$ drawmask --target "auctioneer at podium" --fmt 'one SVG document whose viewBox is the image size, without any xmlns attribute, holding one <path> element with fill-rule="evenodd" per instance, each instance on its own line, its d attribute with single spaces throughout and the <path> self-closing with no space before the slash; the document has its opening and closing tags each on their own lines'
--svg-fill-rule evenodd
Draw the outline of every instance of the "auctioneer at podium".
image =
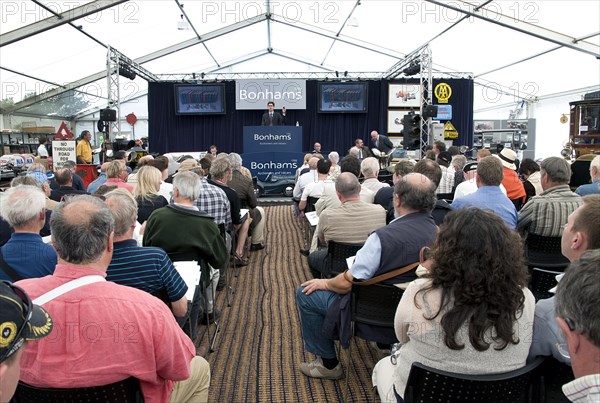
<svg viewBox="0 0 600 403">
<path fill-rule="evenodd" d="M 286 125 L 285 115 L 286 111 L 285 107 L 282 108 L 282 113 L 274 111 L 275 104 L 273 101 L 269 101 L 267 105 L 269 110 L 263 114 L 261 122 L 261 126 L 282 126 Z"/>
</svg>

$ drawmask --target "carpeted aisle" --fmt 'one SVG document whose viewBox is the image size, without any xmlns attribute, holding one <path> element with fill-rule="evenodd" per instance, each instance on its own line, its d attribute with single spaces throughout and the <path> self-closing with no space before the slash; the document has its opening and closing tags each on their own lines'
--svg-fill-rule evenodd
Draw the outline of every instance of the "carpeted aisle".
<svg viewBox="0 0 600 403">
<path fill-rule="evenodd" d="M 237 270 L 237 278 L 231 269 L 229 273 L 230 283 L 235 290 L 231 307 L 227 307 L 225 291 L 218 292 L 217 303 L 222 315 L 219 322 L 221 327 L 214 351 L 207 358 L 211 365 L 212 377 L 209 401 L 214 402 L 335 402 L 342 401 L 347 381 L 323 381 L 306 378 L 297 368 L 300 362 L 314 358 L 303 350 L 301 329 L 294 299 L 295 290 L 308 276 L 307 259 L 298 253 L 302 243 L 301 221 L 293 217 L 291 205 L 265 207 L 267 216 L 266 233 L 267 249 L 250 253 L 250 264 Z M 350 382 L 349 401 L 360 402 L 376 401 L 370 382 L 370 375 L 377 358 L 377 352 L 362 340 L 355 340 L 351 348 L 353 366 Z M 347 350 L 341 353 L 342 364 L 347 372 Z M 206 337 L 200 343 L 207 346 Z"/>
</svg>

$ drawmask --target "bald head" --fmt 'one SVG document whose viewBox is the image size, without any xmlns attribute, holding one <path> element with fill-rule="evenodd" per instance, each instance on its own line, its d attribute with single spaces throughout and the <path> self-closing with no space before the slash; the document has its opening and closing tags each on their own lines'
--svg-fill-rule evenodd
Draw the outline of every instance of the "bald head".
<svg viewBox="0 0 600 403">
<path fill-rule="evenodd" d="M 357 177 L 353 174 L 349 172 L 342 172 L 338 177 L 335 184 L 335 188 L 339 199 L 343 202 L 349 200 L 358 200 L 360 192 L 360 184 Z"/>
<path fill-rule="evenodd" d="M 436 187 L 430 179 L 419 173 L 410 173 L 399 179 L 394 188 L 394 194 L 396 199 L 395 204 L 396 210 L 398 214 L 407 214 L 415 212 L 430 213 L 433 209 L 437 199 L 435 193 Z"/>
<path fill-rule="evenodd" d="M 98 262 L 107 248 L 109 241 L 112 243 L 111 235 L 114 229 L 114 220 L 108 206 L 97 197 L 86 195 L 72 197 L 60 203 L 54 210 L 50 221 L 53 244 L 60 259 L 72 264 L 86 264 Z"/>
<path fill-rule="evenodd" d="M 106 172 L 108 167 L 109 167 L 110 163 L 111 162 L 106 162 L 101 165 L 101 172 Z"/>
<path fill-rule="evenodd" d="M 308 162 L 309 168 L 311 170 L 315 170 L 317 169 L 317 165 L 319 160 L 319 158 L 315 157 L 311 157 Z"/>
</svg>

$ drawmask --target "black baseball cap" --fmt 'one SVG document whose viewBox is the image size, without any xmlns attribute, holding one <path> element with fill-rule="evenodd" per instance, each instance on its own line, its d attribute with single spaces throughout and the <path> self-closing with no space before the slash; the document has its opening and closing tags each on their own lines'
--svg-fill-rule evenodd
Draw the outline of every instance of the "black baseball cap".
<svg viewBox="0 0 600 403">
<path fill-rule="evenodd" d="M 26 292 L 21 288 L 7 281 L 0 281 L 0 362 L 3 362 L 17 351 L 22 346 L 25 341 L 38 340 L 49 335 L 53 327 L 53 322 L 48 312 L 39 306 L 33 304 Z"/>
</svg>

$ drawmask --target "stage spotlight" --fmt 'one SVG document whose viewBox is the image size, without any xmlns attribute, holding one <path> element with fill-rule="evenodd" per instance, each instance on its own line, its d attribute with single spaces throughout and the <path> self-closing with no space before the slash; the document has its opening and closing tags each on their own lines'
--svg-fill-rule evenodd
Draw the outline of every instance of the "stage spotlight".
<svg viewBox="0 0 600 403">
<path fill-rule="evenodd" d="M 420 72 L 421 68 L 419 61 L 414 60 L 416 61 L 411 62 L 410 65 L 405 68 L 402 72 L 405 76 L 412 76 L 417 74 Z"/>
<path fill-rule="evenodd" d="M 121 64 L 118 69 L 119 75 L 131 79 L 129 80 L 133 80 L 135 79 L 137 75 L 129 66 L 122 64 Z"/>
</svg>

